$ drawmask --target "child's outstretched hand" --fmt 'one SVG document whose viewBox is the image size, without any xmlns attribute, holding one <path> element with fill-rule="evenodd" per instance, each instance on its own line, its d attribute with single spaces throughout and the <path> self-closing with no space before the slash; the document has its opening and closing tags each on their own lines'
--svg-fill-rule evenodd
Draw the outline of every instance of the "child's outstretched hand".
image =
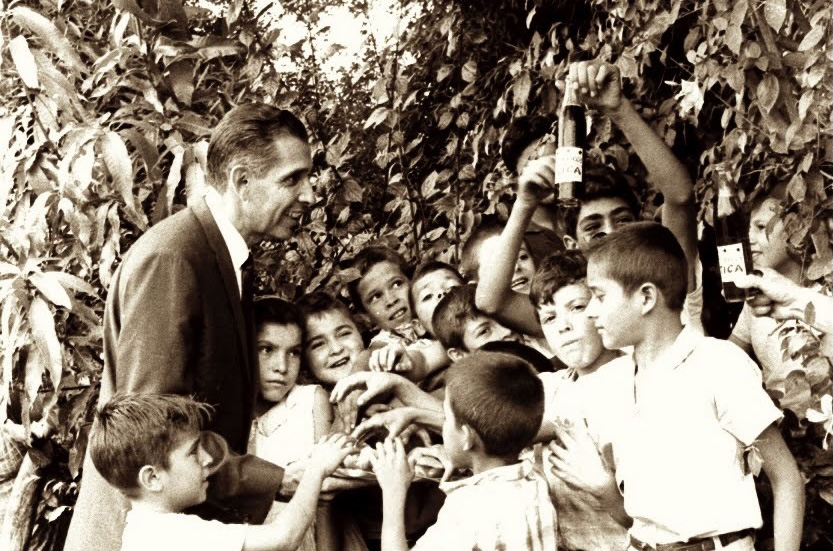
<svg viewBox="0 0 833 551">
<path fill-rule="evenodd" d="M 354 449 L 354 441 L 344 434 L 332 434 L 323 438 L 313 447 L 306 465 L 307 470 L 308 468 L 320 473 L 322 479 L 330 475 L 340 466 L 343 461 Z"/>
<path fill-rule="evenodd" d="M 402 440 L 398 438 L 390 438 L 377 444 L 375 456 L 370 459 L 375 474 L 384 495 L 403 499 L 414 476 L 406 454 Z"/>
<path fill-rule="evenodd" d="M 375 371 L 388 372 L 392 371 L 399 372 L 412 370 L 414 365 L 413 361 L 406 348 L 402 344 L 394 343 L 379 348 L 372 351 L 369 360 L 368 365 L 371 371 Z"/>
<path fill-rule="evenodd" d="M 352 391 L 363 387 L 367 389 L 357 398 L 357 404 L 361 406 L 378 396 L 395 390 L 398 384 L 402 380 L 400 376 L 391 373 L 377 372 L 359 372 L 350 375 L 338 381 L 331 393 L 331 402 L 339 402 Z"/>
<path fill-rule="evenodd" d="M 623 100 L 620 71 L 615 65 L 601 61 L 596 60 L 570 63 L 566 85 L 574 87 L 580 100 L 590 107 L 596 108 L 606 114 L 610 114 L 616 111 L 621 107 Z"/>
<path fill-rule="evenodd" d="M 518 187 L 516 201 L 535 206 L 554 192 L 555 188 L 554 184 L 555 172 L 555 155 L 546 155 L 528 162 L 519 176 L 518 181 Z"/>
<path fill-rule="evenodd" d="M 605 464 L 595 444 L 588 431 L 585 423 L 578 426 L 565 427 L 560 424 L 554 425 L 558 439 L 551 442 L 548 447 L 551 452 L 549 457 L 552 473 L 570 486 L 588 493 L 601 501 L 605 501 L 610 495 L 610 488 L 616 485 L 615 478 L 612 472 Z"/>
<path fill-rule="evenodd" d="M 386 431 L 390 437 L 394 437 L 398 436 L 409 426 L 413 423 L 414 417 L 414 412 L 413 408 L 403 407 L 400 407 L 376 413 L 363 421 L 353 430 L 351 435 L 356 439 L 361 440 L 367 435 L 382 431 Z"/>
</svg>

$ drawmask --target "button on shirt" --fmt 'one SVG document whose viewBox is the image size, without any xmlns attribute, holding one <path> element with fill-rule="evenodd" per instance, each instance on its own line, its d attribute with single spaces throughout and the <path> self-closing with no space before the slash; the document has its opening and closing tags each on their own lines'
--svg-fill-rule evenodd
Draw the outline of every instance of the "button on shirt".
<svg viewBox="0 0 833 551">
<path fill-rule="evenodd" d="M 231 222 L 225 207 L 219 194 L 215 189 L 209 188 L 205 195 L 205 199 L 212 216 L 216 223 L 229 253 L 232 263 L 235 268 L 235 273 L 238 286 L 238 291 L 242 294 L 242 266 L 249 256 L 250 252 L 248 246 L 239 232 Z"/>
<path fill-rule="evenodd" d="M 622 430 L 614 437 L 617 477 L 624 485 L 625 510 L 635 520 L 630 533 L 638 539 L 651 544 L 680 542 L 697 537 L 706 537 L 762 526 L 762 518 L 752 475 L 744 472 L 744 448 L 752 444 L 768 426 L 780 418 L 782 414 L 763 389 L 760 369 L 740 348 L 729 342 L 703 336 L 686 327 L 671 346 L 651 365 L 636 367 L 632 356 L 624 356 L 610 362 L 626 364 L 635 375 L 631 382 L 634 397 L 632 410 Z"/>
<path fill-rule="evenodd" d="M 436 521 L 416 543 L 412 551 L 466 551 L 478 549 L 485 550 L 524 551 L 554 551 L 556 547 L 556 512 L 549 498 L 547 483 L 530 462 L 524 462 L 492 469 L 458 481 L 441 483 L 440 488 L 448 495 Z"/>
</svg>

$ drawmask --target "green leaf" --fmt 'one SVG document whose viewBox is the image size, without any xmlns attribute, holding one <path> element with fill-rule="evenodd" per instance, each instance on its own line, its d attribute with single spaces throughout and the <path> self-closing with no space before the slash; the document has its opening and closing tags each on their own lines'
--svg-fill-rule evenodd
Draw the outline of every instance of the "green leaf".
<svg viewBox="0 0 833 551">
<path fill-rule="evenodd" d="M 177 99 L 183 104 L 190 107 L 192 100 L 194 89 L 194 75 L 195 65 L 192 59 L 182 59 L 168 65 L 166 73 L 167 80 Z"/>
<path fill-rule="evenodd" d="M 388 107 L 379 107 L 373 111 L 364 124 L 364 129 L 366 130 L 377 126 L 386 120 L 388 115 L 390 111 Z"/>
<path fill-rule="evenodd" d="M 787 14 L 786 0 L 766 0 L 764 7 L 764 14 L 767 22 L 777 33 L 781 28 L 786 18 Z"/>
<path fill-rule="evenodd" d="M 804 315 L 804 321 L 810 325 L 814 325 L 816 317 L 815 312 L 815 307 L 812 302 L 808 302 L 805 308 Z"/>
<path fill-rule="evenodd" d="M 531 78 L 528 71 L 524 70 L 515 80 L 513 87 L 513 101 L 516 107 L 526 108 L 531 88 Z"/>
<path fill-rule="evenodd" d="M 461 75 L 463 80 L 468 83 L 472 83 L 477 77 L 477 65 L 475 61 L 470 58 L 463 66 L 461 69 Z"/>
<path fill-rule="evenodd" d="M 759 83 L 757 87 L 757 95 L 759 104 L 761 108 L 765 113 L 769 113 L 772 109 L 776 102 L 779 94 L 779 81 L 773 74 L 767 74 Z"/>
<path fill-rule="evenodd" d="M 53 272 L 34 272 L 29 275 L 29 280 L 44 297 L 57 306 L 61 306 L 67 309 L 71 309 L 72 305 L 70 298 L 60 281 L 53 277 Z"/>
<path fill-rule="evenodd" d="M 39 297 L 35 297 L 32 301 L 29 310 L 29 320 L 34 342 L 41 357 L 41 361 L 45 361 L 53 386 L 56 390 L 60 386 L 63 363 L 61 348 L 55 329 L 54 317 L 47 303 Z"/>
<path fill-rule="evenodd" d="M 724 41 L 725 45 L 736 55 L 740 54 L 743 37 L 739 26 L 735 25 L 730 25 L 727 29 L 725 34 Z"/>
<path fill-rule="evenodd" d="M 820 26 L 814 26 L 810 31 L 802 40 L 798 47 L 798 51 L 801 52 L 807 51 L 815 47 L 820 42 L 824 35 L 824 29 Z"/>
<path fill-rule="evenodd" d="M 19 76 L 27 87 L 35 89 L 39 88 L 39 83 L 36 63 L 34 57 L 31 52 L 26 38 L 20 35 L 12 39 L 9 44 L 9 48 L 11 55 Z"/>
<path fill-rule="evenodd" d="M 86 70 L 84 63 L 69 41 L 50 20 L 39 13 L 27 7 L 21 6 L 16 6 L 10 10 L 12 21 L 36 35 L 45 46 L 76 74 Z"/>
<path fill-rule="evenodd" d="M 133 193 L 133 166 L 126 145 L 118 133 L 111 131 L 104 133 L 100 139 L 100 146 L 103 159 L 113 181 L 114 190 L 118 193 L 128 208 L 135 209 L 135 199 Z"/>
</svg>

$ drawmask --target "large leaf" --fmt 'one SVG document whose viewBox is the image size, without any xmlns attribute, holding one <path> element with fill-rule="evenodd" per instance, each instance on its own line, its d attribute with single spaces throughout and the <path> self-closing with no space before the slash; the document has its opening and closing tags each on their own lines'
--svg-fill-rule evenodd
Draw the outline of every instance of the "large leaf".
<svg viewBox="0 0 833 551">
<path fill-rule="evenodd" d="M 132 163 L 126 145 L 118 133 L 111 131 L 104 133 L 100 139 L 102 158 L 112 178 L 114 189 L 128 206 L 133 207 L 135 203 L 133 192 L 133 181 L 134 175 Z"/>
<path fill-rule="evenodd" d="M 19 76 L 26 86 L 30 88 L 39 88 L 39 82 L 36 63 L 25 37 L 20 35 L 12 39 L 9 44 L 9 48 L 11 55 Z"/>
<path fill-rule="evenodd" d="M 10 10 L 12 21 L 36 35 L 46 47 L 58 57 L 75 75 L 86 69 L 80 57 L 69 41 L 50 20 L 39 13 L 25 6 L 16 6 Z"/>
<path fill-rule="evenodd" d="M 47 303 L 39 297 L 35 297 L 32 301 L 29 310 L 29 320 L 34 343 L 49 374 L 54 388 L 58 388 L 60 384 L 63 365 L 61 346 L 56 333 L 54 317 Z"/>
<path fill-rule="evenodd" d="M 765 18 L 767 22 L 776 32 L 780 31 L 787 16 L 787 11 L 786 0 L 765 0 L 764 11 Z"/>
<path fill-rule="evenodd" d="M 60 281 L 54 277 L 56 272 L 34 272 L 29 275 L 29 280 L 40 292 L 44 297 L 57 306 L 61 306 L 67 309 L 71 309 L 71 300 L 65 289 Z"/>
<path fill-rule="evenodd" d="M 169 84 L 178 100 L 186 106 L 190 106 L 194 91 L 194 72 L 195 68 L 194 61 L 190 59 L 181 59 L 168 65 L 166 75 Z"/>
</svg>

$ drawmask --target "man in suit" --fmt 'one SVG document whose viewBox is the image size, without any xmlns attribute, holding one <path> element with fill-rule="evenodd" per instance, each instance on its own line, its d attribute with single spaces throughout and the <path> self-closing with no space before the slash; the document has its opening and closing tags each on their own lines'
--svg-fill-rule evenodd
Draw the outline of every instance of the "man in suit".
<svg viewBox="0 0 833 551">
<path fill-rule="evenodd" d="M 212 134 L 207 154 L 207 192 L 205 197 L 150 229 L 131 247 L 113 278 L 107 298 L 104 321 L 104 366 L 99 403 L 104 403 L 115 393 L 173 393 L 194 396 L 215 408 L 206 428 L 220 435 L 234 454 L 245 454 L 253 410 L 257 365 L 250 306 L 252 299 L 250 246 L 265 238 L 290 239 L 314 197 L 310 183 L 311 155 L 307 133 L 302 123 L 290 112 L 262 104 L 247 104 L 234 108 L 221 120 Z M 67 551 L 118 550 L 127 502 L 102 479 L 87 456 L 80 491 L 65 547 Z M 281 485 L 282 469 L 248 455 L 233 461 L 214 477 L 213 494 L 219 496 L 264 493 L 268 502 Z"/>
</svg>

